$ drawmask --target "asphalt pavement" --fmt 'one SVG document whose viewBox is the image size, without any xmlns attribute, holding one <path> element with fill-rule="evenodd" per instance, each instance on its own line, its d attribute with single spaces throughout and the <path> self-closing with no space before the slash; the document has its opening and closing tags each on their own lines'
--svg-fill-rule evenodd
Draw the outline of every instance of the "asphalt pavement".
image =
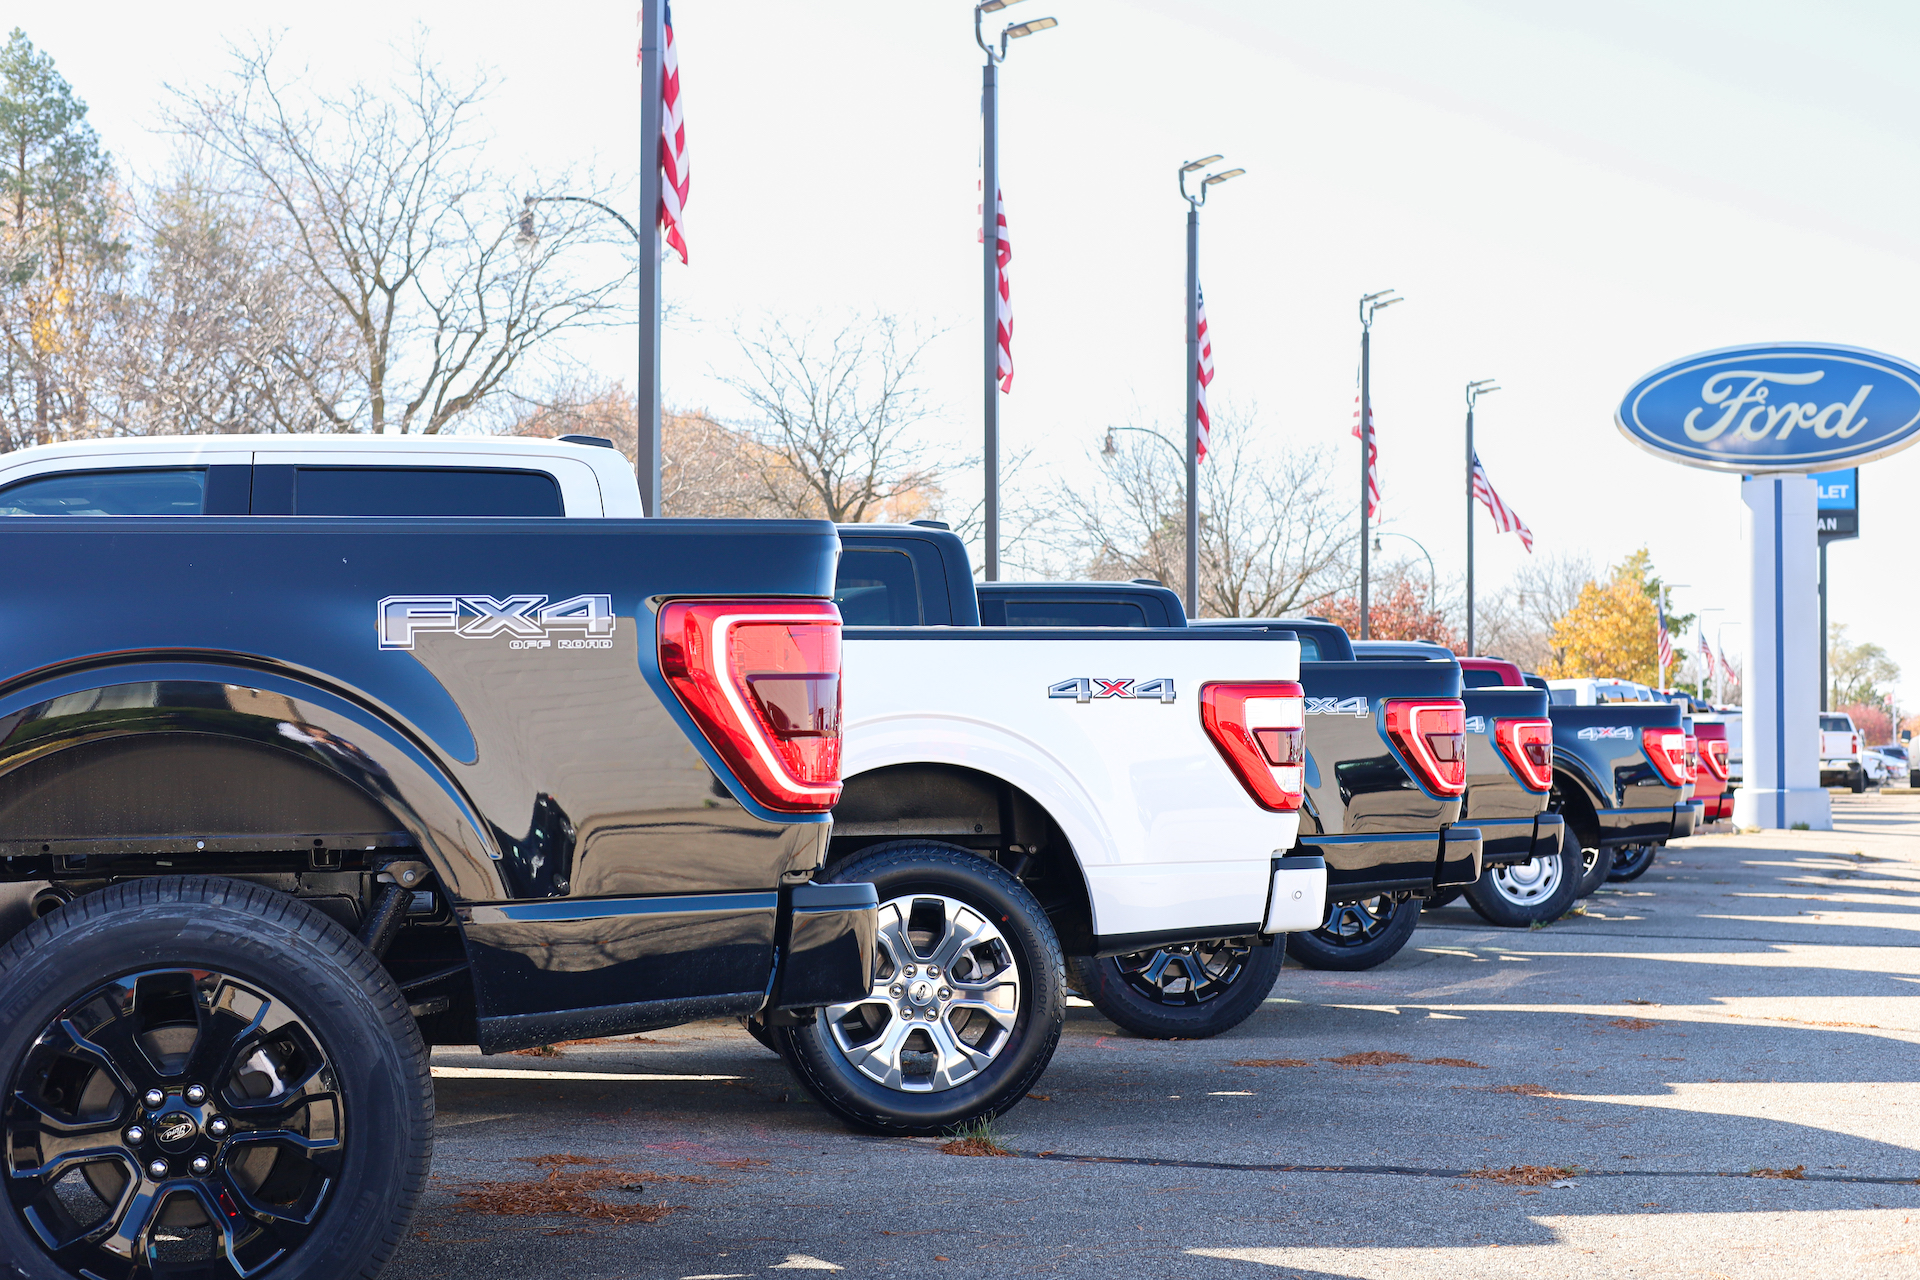
<svg viewBox="0 0 1920 1280">
<path fill-rule="evenodd" d="M 1534 931 L 1490 928 L 1463 905 L 1432 911 L 1399 958 L 1364 974 L 1285 969 L 1266 1007 L 1234 1032 L 1202 1043 L 1134 1039 L 1076 1001 L 1057 1056 L 1032 1096 L 997 1124 L 1007 1158 L 946 1155 L 935 1140 L 882 1140 L 846 1132 L 791 1086 L 783 1065 L 732 1024 L 713 1022 L 560 1049 L 555 1057 L 435 1051 L 439 1117 L 432 1187 L 390 1275 L 494 1280 L 899 1275 L 1304 1278 L 1643 1276 L 1876 1278 L 1920 1273 L 1920 797 L 1836 796 L 1836 831 L 1705 835 L 1671 845 L 1641 881 L 1602 889 L 1581 914 Z"/>
</svg>

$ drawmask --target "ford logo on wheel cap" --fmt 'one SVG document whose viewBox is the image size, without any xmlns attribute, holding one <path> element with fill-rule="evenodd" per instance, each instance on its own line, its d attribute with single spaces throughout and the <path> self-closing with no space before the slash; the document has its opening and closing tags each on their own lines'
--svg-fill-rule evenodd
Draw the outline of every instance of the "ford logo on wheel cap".
<svg viewBox="0 0 1920 1280">
<path fill-rule="evenodd" d="M 194 1138 L 198 1133 L 198 1124 L 193 1117 L 183 1112 L 175 1112 L 162 1117 L 157 1127 L 155 1136 L 162 1146 L 171 1147 Z"/>
<path fill-rule="evenodd" d="M 1687 357 L 1649 373 L 1628 392 L 1615 416 L 1618 426 L 1633 442 L 1664 457 L 1696 466 L 1739 474 L 1819 471 L 1870 460 L 1902 449 L 1920 433 L 1920 366 L 1881 353 L 1822 343 L 1737 346 Z"/>
</svg>

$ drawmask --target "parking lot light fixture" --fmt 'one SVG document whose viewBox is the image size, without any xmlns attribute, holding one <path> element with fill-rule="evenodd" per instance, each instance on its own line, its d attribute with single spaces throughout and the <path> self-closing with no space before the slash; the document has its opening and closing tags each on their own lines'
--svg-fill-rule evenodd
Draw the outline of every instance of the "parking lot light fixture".
<svg viewBox="0 0 1920 1280">
<path fill-rule="evenodd" d="M 1186 573 L 1185 606 L 1190 617 L 1198 614 L 1198 595 L 1200 522 L 1198 500 L 1200 358 L 1199 337 L 1198 214 L 1212 187 L 1246 173 L 1242 167 L 1208 175 L 1200 180 L 1197 191 L 1188 190 L 1187 177 L 1224 158 L 1217 153 L 1180 164 L 1177 175 L 1180 193 L 1189 205 L 1186 227 L 1186 296 L 1185 300 L 1186 356 L 1185 398 L 1186 444 L 1184 455 L 1186 493 Z"/>
<path fill-rule="evenodd" d="M 1468 656 L 1475 655 L 1474 562 L 1474 463 L 1475 459 L 1474 426 L 1475 403 L 1480 396 L 1501 390 L 1494 379 L 1483 379 L 1466 384 L 1467 411 L 1465 432 L 1466 454 L 1466 642 Z"/>
<path fill-rule="evenodd" d="M 1362 325 L 1359 410 L 1361 488 L 1359 505 L 1360 527 L 1360 638 L 1367 639 L 1370 635 L 1370 594 L 1369 523 L 1368 506 L 1371 490 L 1373 432 L 1370 409 L 1370 330 L 1378 311 L 1404 300 L 1392 288 L 1364 295 L 1359 300 L 1359 317 Z"/>
</svg>

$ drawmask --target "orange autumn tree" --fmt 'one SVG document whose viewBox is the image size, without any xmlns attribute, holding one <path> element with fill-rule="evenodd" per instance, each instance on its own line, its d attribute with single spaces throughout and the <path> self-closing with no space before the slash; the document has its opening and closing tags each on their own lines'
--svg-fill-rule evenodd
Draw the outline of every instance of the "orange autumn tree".
<svg viewBox="0 0 1920 1280">
<path fill-rule="evenodd" d="M 1539 672 L 1547 678 L 1620 678 L 1655 686 L 1659 680 L 1656 606 L 1649 590 L 1651 555 L 1644 547 L 1611 569 L 1606 581 L 1588 581 L 1575 603 L 1553 626 L 1552 641 L 1554 656 Z"/>
</svg>

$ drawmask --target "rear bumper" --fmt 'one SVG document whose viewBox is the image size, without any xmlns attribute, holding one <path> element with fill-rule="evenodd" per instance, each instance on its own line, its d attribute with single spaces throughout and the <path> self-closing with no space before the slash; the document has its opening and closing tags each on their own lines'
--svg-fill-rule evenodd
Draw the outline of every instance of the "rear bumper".
<svg viewBox="0 0 1920 1280">
<path fill-rule="evenodd" d="M 1341 835 L 1302 835 L 1294 855 L 1317 855 L 1325 861 L 1327 879 L 1326 900 L 1331 903 L 1360 901 L 1384 893 L 1430 894 L 1435 888 L 1473 883 L 1481 872 L 1482 832 L 1478 826 L 1456 824 L 1434 831 L 1353 836 Z"/>
<path fill-rule="evenodd" d="M 825 884 L 804 883 L 791 886 L 786 937 L 767 1004 L 770 1009 L 808 1008 L 860 999 L 870 993 L 875 956 L 877 925 L 877 893 L 872 883 Z"/>
<path fill-rule="evenodd" d="M 1674 807 L 1669 838 L 1676 839 L 1685 838 L 1693 834 L 1700 819 L 1702 811 L 1701 802 L 1689 802 Z"/>
<path fill-rule="evenodd" d="M 1272 887 L 1262 932 L 1270 934 L 1315 930 L 1326 919 L 1327 869 L 1323 857 L 1297 855 L 1273 860 Z"/>
<path fill-rule="evenodd" d="M 1473 820 L 1475 825 L 1481 828 L 1483 837 L 1482 867 L 1518 864 L 1558 852 L 1564 821 L 1560 814 L 1543 812 L 1530 819 Z"/>
<path fill-rule="evenodd" d="M 1601 826 L 1601 846 L 1657 842 L 1673 838 L 1678 813 L 1683 808 L 1691 812 L 1691 802 L 1654 807 L 1611 809 L 1601 810 L 1597 816 Z"/>
</svg>

